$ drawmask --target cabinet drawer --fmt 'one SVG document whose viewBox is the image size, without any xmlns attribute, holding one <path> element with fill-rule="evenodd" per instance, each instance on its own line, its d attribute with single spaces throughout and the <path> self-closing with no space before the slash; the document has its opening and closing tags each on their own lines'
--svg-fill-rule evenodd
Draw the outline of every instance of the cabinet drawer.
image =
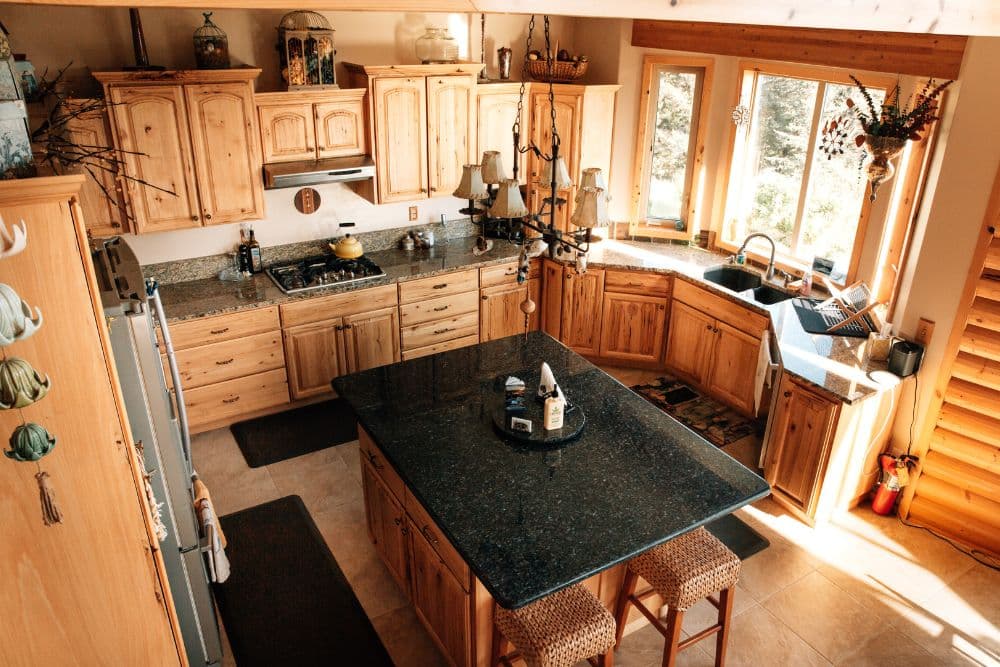
<svg viewBox="0 0 1000 667">
<path fill-rule="evenodd" d="M 476 311 L 478 307 L 478 293 L 474 291 L 424 300 L 400 306 L 400 323 L 404 326 L 414 325 L 447 317 Z"/>
<path fill-rule="evenodd" d="M 184 393 L 189 420 L 192 428 L 205 424 L 223 420 L 254 411 L 286 403 L 289 399 L 285 368 L 280 368 L 269 371 L 193 389 Z"/>
<path fill-rule="evenodd" d="M 363 428 L 359 428 L 359 451 L 361 459 L 367 462 L 394 495 L 402 503 L 405 493 L 405 485 L 392 466 L 385 460 L 384 456 Z"/>
<path fill-rule="evenodd" d="M 684 280 L 677 280 L 674 285 L 673 292 L 674 299 L 685 303 L 742 331 L 759 338 L 768 327 L 769 319 L 765 316 L 694 285 Z"/>
<path fill-rule="evenodd" d="M 190 389 L 235 378 L 284 367 L 284 358 L 280 331 L 274 331 L 235 340 L 219 342 L 179 351 L 175 354 L 183 388 Z M 172 381 L 165 357 L 163 357 L 164 369 L 168 386 L 172 388 Z"/>
<path fill-rule="evenodd" d="M 260 333 L 276 330 L 280 327 L 277 306 L 272 306 L 223 315 L 182 321 L 169 324 L 172 343 L 175 351 L 217 342 L 241 338 Z M 162 333 L 157 329 L 158 342 L 162 345 Z"/>
<path fill-rule="evenodd" d="M 613 292 L 638 294 L 652 296 L 668 296 L 670 292 L 670 276 L 647 272 L 625 272 L 607 270 L 605 276 L 605 290 Z"/>
<path fill-rule="evenodd" d="M 404 361 L 418 358 L 467 346 L 479 344 L 479 336 L 475 334 L 466 336 L 436 344 L 411 349 L 401 354 Z"/>
<path fill-rule="evenodd" d="M 438 297 L 478 289 L 478 269 L 469 269 L 441 275 L 399 283 L 399 303 L 406 304 L 425 299 Z"/>
<path fill-rule="evenodd" d="M 405 351 L 420 347 L 432 345 L 459 338 L 473 335 L 478 336 L 479 330 L 479 312 L 470 312 L 442 319 L 402 328 L 402 346 Z"/>
<path fill-rule="evenodd" d="M 281 326 L 286 328 L 379 309 L 396 305 L 397 301 L 396 288 L 393 284 L 336 294 L 328 296 L 305 299 L 280 305 Z"/>
<path fill-rule="evenodd" d="M 480 269 L 480 287 L 485 288 L 500 285 L 516 284 L 517 280 L 517 268 L 518 262 L 513 261 Z M 538 278 L 541 272 L 540 262 L 536 259 L 531 261 L 529 265 L 529 279 Z"/>
<path fill-rule="evenodd" d="M 470 591 L 470 571 L 465 561 L 444 535 L 419 502 L 407 487 L 404 505 L 412 524 L 412 529 L 421 533 L 448 568 L 456 577 L 466 592 Z"/>
</svg>

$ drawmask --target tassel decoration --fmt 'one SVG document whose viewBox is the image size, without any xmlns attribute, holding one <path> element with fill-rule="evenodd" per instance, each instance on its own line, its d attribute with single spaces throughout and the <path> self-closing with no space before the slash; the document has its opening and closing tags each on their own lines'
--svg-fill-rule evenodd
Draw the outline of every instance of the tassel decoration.
<svg viewBox="0 0 1000 667">
<path fill-rule="evenodd" d="M 43 519 L 46 526 L 50 526 L 56 524 L 61 523 L 63 516 L 55 500 L 54 491 L 49 480 L 50 476 L 46 472 L 40 471 L 35 476 L 39 486 L 40 497 Z"/>
</svg>

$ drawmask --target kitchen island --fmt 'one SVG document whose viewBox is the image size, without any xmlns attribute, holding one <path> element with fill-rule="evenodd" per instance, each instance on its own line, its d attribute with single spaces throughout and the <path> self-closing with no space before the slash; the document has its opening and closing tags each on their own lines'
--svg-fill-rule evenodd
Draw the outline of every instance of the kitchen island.
<svg viewBox="0 0 1000 667">
<path fill-rule="evenodd" d="M 418 613 L 450 660 L 459 665 L 487 663 L 493 603 L 518 608 L 574 583 L 585 581 L 610 608 L 617 597 L 622 563 L 652 547 L 731 512 L 769 493 L 767 482 L 561 344 L 543 333 L 534 332 L 336 378 L 333 387 L 354 407 L 360 427 L 369 531 L 388 567 L 412 599 Z M 568 399 L 587 415 L 587 425 L 579 439 L 557 448 L 533 448 L 508 442 L 494 431 L 491 412 L 502 400 L 503 381 L 509 374 L 522 378 L 533 392 L 543 360 L 549 363 Z"/>
</svg>

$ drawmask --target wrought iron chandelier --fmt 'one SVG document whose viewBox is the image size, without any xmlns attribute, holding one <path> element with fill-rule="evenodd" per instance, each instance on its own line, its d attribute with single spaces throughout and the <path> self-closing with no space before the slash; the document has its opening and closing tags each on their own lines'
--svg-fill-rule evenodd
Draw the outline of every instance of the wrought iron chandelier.
<svg viewBox="0 0 1000 667">
<path fill-rule="evenodd" d="M 522 283 L 527 279 L 530 260 L 547 252 L 552 259 L 575 252 L 577 272 L 583 273 L 586 269 L 587 254 L 592 243 L 600 240 L 591 230 L 608 223 L 606 186 L 600 168 L 584 169 L 570 222 L 576 229 L 569 233 L 556 227 L 556 209 L 568 203 L 557 194 L 573 186 L 565 159 L 560 153 L 561 141 L 556 124 L 556 109 L 553 83 L 556 54 L 552 49 L 549 15 L 543 17 L 551 131 L 551 143 L 547 152 L 530 140 L 522 147 L 520 131 L 528 73 L 527 69 L 536 17 L 532 14 L 529 24 L 516 116 L 512 129 L 513 151 L 512 177 L 508 177 L 499 151 L 484 151 L 480 164 L 465 165 L 460 183 L 453 195 L 468 202 L 468 206 L 460 210 L 481 228 L 474 253 L 483 254 L 492 247 L 492 241 L 485 237 L 486 228 L 490 228 L 510 242 L 520 245 L 517 280 Z M 548 184 L 548 196 L 541 200 L 538 210 L 533 212 L 525 205 L 518 179 L 521 157 L 529 153 L 543 161 L 542 181 Z M 537 308 L 528 295 L 520 307 L 526 318 Z"/>
</svg>

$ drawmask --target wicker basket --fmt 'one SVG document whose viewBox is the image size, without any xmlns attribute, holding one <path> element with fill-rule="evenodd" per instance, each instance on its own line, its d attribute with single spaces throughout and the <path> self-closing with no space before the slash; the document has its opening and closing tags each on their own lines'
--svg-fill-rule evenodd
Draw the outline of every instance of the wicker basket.
<svg viewBox="0 0 1000 667">
<path fill-rule="evenodd" d="M 552 72 L 551 81 L 555 83 L 569 83 L 579 80 L 585 75 L 590 61 L 571 62 L 567 61 L 554 61 L 552 65 Z M 527 71 L 533 80 L 545 82 L 550 82 L 548 66 L 548 60 L 527 60 Z"/>
</svg>

